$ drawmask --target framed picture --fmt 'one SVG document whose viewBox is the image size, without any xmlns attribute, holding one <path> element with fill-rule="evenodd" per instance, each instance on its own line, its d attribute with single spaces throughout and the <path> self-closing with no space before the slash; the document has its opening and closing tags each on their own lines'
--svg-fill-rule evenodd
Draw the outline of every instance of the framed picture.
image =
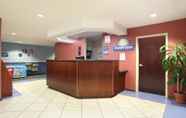
<svg viewBox="0 0 186 118">
<path fill-rule="evenodd" d="M 6 52 L 2 52 L 1 55 L 1 57 L 8 57 L 8 53 Z"/>
<path fill-rule="evenodd" d="M 81 56 L 81 46 L 79 46 L 78 49 L 78 56 Z"/>
</svg>

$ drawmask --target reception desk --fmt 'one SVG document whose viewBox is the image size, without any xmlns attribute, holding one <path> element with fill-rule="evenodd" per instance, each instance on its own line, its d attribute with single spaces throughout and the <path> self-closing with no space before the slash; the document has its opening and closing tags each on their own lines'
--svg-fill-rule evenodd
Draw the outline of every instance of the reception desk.
<svg viewBox="0 0 186 118">
<path fill-rule="evenodd" d="M 127 71 L 125 71 L 119 72 L 118 61 L 102 61 L 104 60 L 97 61 L 64 61 L 48 60 L 47 63 L 47 83 L 48 87 L 49 87 L 78 98 L 88 98 L 107 97 L 111 97 L 124 90 L 125 75 Z"/>
</svg>

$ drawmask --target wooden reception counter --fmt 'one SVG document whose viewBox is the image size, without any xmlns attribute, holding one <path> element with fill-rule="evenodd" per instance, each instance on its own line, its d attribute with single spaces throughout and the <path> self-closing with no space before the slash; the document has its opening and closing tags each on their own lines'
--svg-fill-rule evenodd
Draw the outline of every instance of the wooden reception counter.
<svg viewBox="0 0 186 118">
<path fill-rule="evenodd" d="M 107 97 L 111 97 L 124 90 L 124 81 L 125 75 L 127 71 L 119 72 L 118 61 L 64 61 L 48 60 L 47 63 L 47 83 L 48 87 L 55 89 L 62 92 L 78 98 L 88 98 Z"/>
</svg>

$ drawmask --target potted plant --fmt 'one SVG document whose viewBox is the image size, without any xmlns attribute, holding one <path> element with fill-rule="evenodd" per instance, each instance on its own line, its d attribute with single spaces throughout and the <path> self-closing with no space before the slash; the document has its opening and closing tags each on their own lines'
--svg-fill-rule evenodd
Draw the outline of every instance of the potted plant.
<svg viewBox="0 0 186 118">
<path fill-rule="evenodd" d="M 186 86 L 186 45 L 185 45 L 182 43 L 177 43 L 176 46 L 168 48 L 167 50 L 166 46 L 167 45 L 165 45 L 160 48 L 160 52 L 162 56 L 162 64 L 165 71 L 167 72 L 171 75 L 171 79 L 169 79 L 168 83 L 171 84 L 176 84 L 176 91 L 174 95 L 177 103 L 181 104 L 186 103 L 186 94 L 184 92 L 184 86 Z"/>
</svg>

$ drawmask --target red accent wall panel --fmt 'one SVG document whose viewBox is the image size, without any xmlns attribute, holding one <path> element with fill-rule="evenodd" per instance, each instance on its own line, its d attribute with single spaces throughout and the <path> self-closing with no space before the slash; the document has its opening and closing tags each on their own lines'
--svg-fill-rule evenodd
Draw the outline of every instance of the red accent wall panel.
<svg viewBox="0 0 186 118">
<path fill-rule="evenodd" d="M 55 46 L 55 59 L 58 60 L 75 60 L 75 57 L 79 56 L 78 55 L 78 48 L 81 47 L 81 56 L 85 56 L 86 47 L 86 43 L 85 39 L 78 39 L 80 40 L 75 40 L 75 42 L 71 44 L 63 43 L 56 43 Z"/>
<path fill-rule="evenodd" d="M 128 31 L 128 38 L 130 41 L 135 43 L 137 35 L 138 36 L 150 35 L 155 34 L 164 33 L 168 33 L 168 41 L 169 45 L 173 45 L 178 41 L 186 42 L 186 17 L 185 19 L 177 20 L 163 23 L 150 25 L 146 26 L 139 27 L 135 28 L 129 28 Z M 121 63 L 120 67 L 124 68 L 129 71 L 126 78 L 126 88 L 130 89 L 135 90 L 136 78 L 135 80 L 136 70 L 136 66 L 135 68 L 136 62 L 136 54 L 135 49 L 134 51 L 128 52 L 126 52 L 127 60 L 123 63 Z M 172 94 L 174 90 L 172 87 L 169 87 L 169 95 L 173 95 Z"/>
</svg>

